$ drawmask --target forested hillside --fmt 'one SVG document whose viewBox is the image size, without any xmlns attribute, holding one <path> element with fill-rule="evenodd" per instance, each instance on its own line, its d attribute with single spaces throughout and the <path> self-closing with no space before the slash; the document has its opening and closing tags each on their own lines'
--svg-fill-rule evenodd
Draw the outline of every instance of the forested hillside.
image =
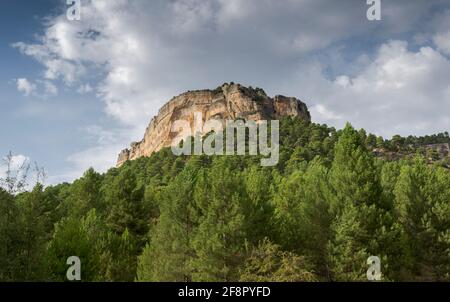
<svg viewBox="0 0 450 302">
<path fill-rule="evenodd" d="M 413 137 L 386 141 L 356 130 L 348 124 L 343 131 L 295 119 L 283 119 L 280 131 L 281 146 L 279 165 L 269 168 L 260 166 L 260 158 L 255 156 L 174 156 L 170 149 L 164 149 L 148 158 L 140 158 L 100 175 L 91 169 L 73 183 L 47 187 L 37 184 L 32 191 L 13 194 L 0 188 L 0 281 L 66 281 L 67 261 L 68 256 L 78 256 L 81 260 L 83 281 L 327 281 L 366 280 L 367 258 L 372 255 L 380 257 L 384 281 L 450 281 L 450 171 L 446 167 L 449 155 L 430 163 L 420 144 L 449 143 L 448 133 L 431 137 L 426 141 Z M 410 146 L 413 155 L 389 160 L 372 152 L 375 148 L 398 152 Z"/>
</svg>

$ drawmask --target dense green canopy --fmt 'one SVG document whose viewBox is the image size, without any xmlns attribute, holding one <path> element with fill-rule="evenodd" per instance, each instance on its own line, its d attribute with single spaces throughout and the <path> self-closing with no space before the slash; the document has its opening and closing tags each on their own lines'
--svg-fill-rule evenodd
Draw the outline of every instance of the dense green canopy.
<svg viewBox="0 0 450 302">
<path fill-rule="evenodd" d="M 278 166 L 261 168 L 258 156 L 174 156 L 170 149 L 164 149 L 148 158 L 141 158 L 100 174 L 91 169 L 73 183 L 47 187 L 37 184 L 32 191 L 13 195 L 0 188 L 0 281 L 66 281 L 67 257 L 80 256 L 83 281 L 310 281 L 366 280 L 367 258 L 374 255 L 380 257 L 383 281 L 450 280 L 450 171 L 445 167 L 447 159 L 430 161 L 422 144 L 449 143 L 448 133 L 422 138 L 395 138 L 389 141 L 356 130 L 349 125 L 339 131 L 328 127 L 294 119 L 283 119 L 280 131 L 280 160 Z M 411 155 L 388 160 L 373 153 L 374 149 Z"/>
</svg>

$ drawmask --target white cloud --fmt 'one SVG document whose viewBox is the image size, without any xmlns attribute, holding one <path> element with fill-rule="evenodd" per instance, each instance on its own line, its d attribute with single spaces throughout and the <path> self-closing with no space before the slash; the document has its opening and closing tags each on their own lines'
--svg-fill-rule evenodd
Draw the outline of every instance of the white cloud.
<svg viewBox="0 0 450 302">
<path fill-rule="evenodd" d="M 71 155 L 67 158 L 68 162 L 74 165 L 73 174 L 74 177 L 80 177 L 83 173 L 85 171 L 91 167 L 97 171 L 104 172 L 110 168 L 115 166 L 117 158 L 117 150 L 120 150 L 120 145 L 102 145 L 84 150 L 80 152 L 75 153 Z"/>
<path fill-rule="evenodd" d="M 38 79 L 36 82 L 32 82 L 25 78 L 20 78 L 16 80 L 16 86 L 18 91 L 23 93 L 25 97 L 26 96 L 33 96 L 37 98 L 44 99 L 54 96 L 58 95 L 58 89 L 55 84 L 48 80 L 42 80 Z"/>
<path fill-rule="evenodd" d="M 436 44 L 439 50 L 448 55 L 450 55 L 450 29 L 449 31 L 436 34 L 433 38 L 434 43 Z"/>
<path fill-rule="evenodd" d="M 270 74 L 277 59 L 281 60 L 280 71 L 293 65 L 284 61 L 283 55 L 288 59 L 326 48 L 333 43 L 356 35 L 373 33 L 374 26 L 365 19 L 366 3 L 356 0 L 346 1 L 338 4 L 323 0 L 288 0 L 284 1 L 254 0 L 219 0 L 211 1 L 191 0 L 157 1 L 97 0 L 83 2 L 82 22 L 72 22 L 67 20 L 65 13 L 49 20 L 45 33 L 37 43 L 31 44 L 20 42 L 14 44 L 21 52 L 34 58 L 46 66 L 44 77 L 49 80 L 61 79 L 69 86 L 78 85 L 94 74 L 104 76 L 97 85 L 93 85 L 104 102 L 106 112 L 127 125 L 144 126 L 160 106 L 174 95 L 186 90 L 214 86 L 226 81 L 234 81 L 254 83 L 271 81 Z M 427 3 L 414 3 L 401 10 L 402 4 L 386 3 L 386 11 L 396 11 L 395 18 L 387 17 L 374 28 L 387 32 L 400 30 L 400 24 L 412 24 L 419 18 L 422 11 L 432 5 Z M 254 69 L 264 67 L 263 72 Z"/>
<path fill-rule="evenodd" d="M 69 22 L 64 14 L 50 19 L 41 38 L 35 43 L 18 42 L 12 45 L 23 53 L 34 58 L 44 66 L 43 80 L 52 83 L 61 80 L 69 87 L 80 93 L 94 92 L 103 103 L 105 112 L 121 123 L 125 128 L 109 130 L 110 134 L 99 131 L 96 145 L 67 159 L 80 170 L 93 166 L 101 171 L 114 164 L 117 153 L 131 141 L 140 139 L 150 119 L 171 97 L 187 90 L 209 88 L 231 81 L 265 88 L 270 93 L 290 94 L 305 100 L 310 107 L 315 120 L 340 127 L 347 121 L 376 133 L 386 135 L 399 134 L 426 134 L 449 129 L 449 119 L 449 61 L 441 53 L 447 52 L 448 15 L 442 14 L 428 32 L 423 28 L 422 36 L 416 35 L 416 41 L 421 44 L 434 41 L 436 48 L 424 47 L 416 51 L 408 50 L 407 43 L 399 41 L 386 42 L 393 34 L 408 33 L 425 17 L 430 18 L 429 8 L 442 1 L 383 1 L 382 22 L 368 22 L 366 18 L 367 3 L 360 0 L 338 1 L 316 0 L 217 0 L 211 1 L 189 0 L 100 0 L 90 1 L 83 1 L 82 22 Z M 336 49 L 336 58 L 321 58 L 321 52 L 331 48 Z M 338 67 L 338 76 L 328 74 L 331 59 Z M 372 45 L 385 42 L 373 57 Z M 340 59 L 341 53 L 357 59 Z M 374 43 L 364 47 L 365 40 Z M 119 139 L 107 139 L 108 134 Z"/>
<path fill-rule="evenodd" d="M 446 9 L 437 14 L 433 19 L 428 26 L 430 29 L 431 33 L 429 34 L 432 38 L 433 42 L 440 51 L 445 54 L 450 55 L 450 9 Z"/>
<path fill-rule="evenodd" d="M 49 81 L 45 81 L 44 84 L 45 88 L 45 92 L 47 95 L 54 96 L 58 95 L 58 89 L 53 83 Z"/>
<path fill-rule="evenodd" d="M 80 75 L 81 77 L 85 72 L 84 66 L 80 64 L 76 64 L 61 57 L 56 53 L 52 52 L 52 44 L 55 43 L 60 42 L 60 40 L 53 40 L 57 38 L 53 36 L 50 40 L 44 39 L 41 44 L 26 44 L 22 42 L 15 43 L 12 45 L 23 53 L 34 58 L 46 67 L 44 78 L 50 80 L 54 80 L 61 77 L 67 85 L 72 85 Z"/>
<path fill-rule="evenodd" d="M 313 116 L 317 116 L 321 118 L 322 119 L 329 121 L 338 120 L 342 119 L 342 116 L 338 115 L 331 111 L 323 105 L 322 104 L 318 104 L 311 107 L 311 112 Z"/>
<path fill-rule="evenodd" d="M 381 134 L 389 137 L 395 134 L 410 135 L 421 135 L 450 130 L 450 81 L 450 60 L 431 47 L 424 47 L 415 52 L 408 50 L 408 44 L 403 41 L 391 41 L 380 47 L 374 60 L 354 76 L 342 75 L 333 80 L 327 79 L 324 75 L 324 67 L 319 62 L 302 66 L 296 80 L 298 87 L 296 93 L 305 97 L 315 104 L 312 108 L 313 120 L 324 122 L 341 127 L 348 121 L 359 127 L 363 127 L 374 133 Z"/>
<path fill-rule="evenodd" d="M 23 93 L 26 96 L 30 96 L 36 89 L 36 84 L 32 83 L 25 78 L 20 78 L 16 80 L 17 89 L 18 91 Z"/>
<path fill-rule="evenodd" d="M 87 84 L 82 84 L 77 90 L 78 93 L 83 94 L 89 93 L 93 91 L 93 89 L 89 83 Z"/>
<path fill-rule="evenodd" d="M 209 1 L 199 0 L 181 0 L 173 2 L 172 8 L 174 15 L 174 22 L 172 26 L 172 29 L 175 33 L 184 34 L 188 32 L 194 32 L 206 30 L 208 29 L 208 24 L 213 17 L 214 12 L 212 6 L 213 2 Z"/>
<path fill-rule="evenodd" d="M 95 170 L 102 173 L 115 166 L 117 161 L 118 152 L 131 143 L 130 138 L 140 138 L 143 134 L 143 130 L 135 127 L 129 128 L 128 127 L 124 128 L 106 129 L 98 125 L 91 125 L 81 129 L 85 134 L 85 138 L 95 142 L 92 147 L 76 152 L 66 158 L 69 167 L 66 172 L 58 175 L 53 175 L 48 179 L 48 183 L 53 184 L 64 182 L 69 182 L 82 176 L 85 171 L 92 167 Z"/>
<path fill-rule="evenodd" d="M 251 1 L 233 0 L 219 0 L 219 2 L 221 9 L 220 13 L 217 18 L 217 23 L 222 27 L 227 27 L 231 25 L 235 22 L 239 21 L 247 17 L 251 14 L 254 9 L 252 11 L 252 5 Z M 260 3 L 264 4 L 262 1 Z"/>
</svg>

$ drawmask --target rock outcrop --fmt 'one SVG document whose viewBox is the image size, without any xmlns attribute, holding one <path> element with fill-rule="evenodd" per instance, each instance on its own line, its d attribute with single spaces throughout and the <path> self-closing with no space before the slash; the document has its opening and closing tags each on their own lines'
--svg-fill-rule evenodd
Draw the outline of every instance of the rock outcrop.
<svg viewBox="0 0 450 302">
<path fill-rule="evenodd" d="M 132 143 L 130 149 L 126 149 L 121 152 L 118 157 L 117 166 L 120 166 L 128 160 L 133 160 L 143 156 L 149 156 L 153 153 L 165 147 L 170 147 L 173 139 L 179 134 L 175 132 L 171 132 L 172 123 L 177 120 L 186 120 L 193 124 L 195 112 L 202 112 L 203 123 L 210 119 L 233 120 L 240 119 L 257 121 L 278 119 L 288 116 L 298 117 L 310 121 L 310 114 L 306 105 L 296 98 L 278 95 L 273 98 L 268 97 L 263 89 L 247 87 L 232 83 L 223 85 L 214 90 L 209 90 L 189 91 L 178 96 L 172 99 L 160 109 L 158 115 L 153 118 L 146 130 L 142 141 Z"/>
</svg>

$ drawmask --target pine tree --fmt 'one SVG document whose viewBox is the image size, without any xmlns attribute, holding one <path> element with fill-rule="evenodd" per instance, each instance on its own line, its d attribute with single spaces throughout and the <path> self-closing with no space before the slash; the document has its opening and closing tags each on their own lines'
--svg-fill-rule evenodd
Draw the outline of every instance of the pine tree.
<svg viewBox="0 0 450 302">
<path fill-rule="evenodd" d="M 404 272 L 410 278 L 412 274 L 418 280 L 448 280 L 449 274 L 449 263 L 448 252 L 450 248 L 449 237 L 450 218 L 449 213 L 450 180 L 448 172 L 441 169 L 436 170 L 427 166 L 423 158 L 416 157 L 412 166 L 404 165 L 401 170 L 395 189 L 395 207 L 398 214 L 398 219 L 402 226 L 403 230 L 402 242 L 404 243 L 402 252 Z"/>
<path fill-rule="evenodd" d="M 377 137 L 373 134 L 369 134 L 366 139 L 365 143 L 367 147 L 371 148 L 375 148 L 377 144 Z"/>
<path fill-rule="evenodd" d="M 276 167 L 260 168 L 260 157 L 174 156 L 168 147 L 150 156 L 128 162 L 101 175 L 91 169 L 73 183 L 46 187 L 37 184 L 31 192 L 25 192 L 26 179 L 10 173 L 3 181 L 6 191 L 0 189 L 0 281 L 65 281 L 68 267 L 66 261 L 69 256 L 81 257 L 82 281 L 259 281 L 366 280 L 367 257 L 380 256 L 383 281 L 450 281 L 450 174 L 444 160 L 438 164 L 427 163 L 426 158 L 419 156 L 412 160 L 407 157 L 394 161 L 374 157 L 368 149 L 379 147 L 394 149 L 396 144 L 406 152 L 405 146 L 414 145 L 414 149 L 426 156 L 426 149 L 419 150 L 424 143 L 448 142 L 448 133 L 423 137 L 395 137 L 391 142 L 348 126 L 338 131 L 323 125 L 287 118 L 282 120 L 280 162 Z"/>
<path fill-rule="evenodd" d="M 18 241 L 21 242 L 21 250 L 19 258 L 20 265 L 16 268 L 20 274 L 20 280 L 27 281 L 35 281 L 44 280 L 47 275 L 45 261 L 45 247 L 48 239 L 48 235 L 45 230 L 48 216 L 45 210 L 45 197 L 42 184 L 37 184 L 31 192 L 27 192 L 17 196 L 17 200 L 20 212 L 19 216 L 20 222 L 20 232 L 17 236 Z"/>
<path fill-rule="evenodd" d="M 428 180 L 431 192 L 433 192 L 428 198 L 432 203 L 430 219 L 426 229 L 432 234 L 432 239 L 435 244 L 433 248 L 429 250 L 428 259 L 432 259 L 432 265 L 438 280 L 443 281 L 450 281 L 450 175 L 449 171 L 440 167 L 434 171 L 434 177 Z"/>
<path fill-rule="evenodd" d="M 209 188 L 207 198 L 208 204 L 203 204 L 202 212 L 205 213 L 200 222 L 193 244 L 196 256 L 193 261 L 193 280 L 198 281 L 230 281 L 237 280 L 239 276 L 238 271 L 245 257 L 245 240 L 246 236 L 245 231 L 247 229 L 243 206 L 246 197 L 241 176 L 236 171 L 236 166 L 233 167 L 233 160 L 227 157 L 222 157 L 215 160 L 209 174 Z"/>
<path fill-rule="evenodd" d="M 300 215 L 302 223 L 298 231 L 302 233 L 303 243 L 301 241 L 297 251 L 309 258 L 309 261 L 315 265 L 315 271 L 320 275 L 329 278 L 329 266 L 326 261 L 327 251 L 327 245 L 330 239 L 331 233 L 330 229 L 333 217 L 330 212 L 331 189 L 328 183 L 328 170 L 324 165 L 322 160 L 318 157 L 310 163 L 305 174 L 303 174 L 302 180 L 299 184 L 299 188 L 302 202 L 299 208 Z"/>
<path fill-rule="evenodd" d="M 376 147 L 379 148 L 385 148 L 385 141 L 383 137 L 379 136 L 376 139 Z"/>
<path fill-rule="evenodd" d="M 273 218 L 277 234 L 277 242 L 286 250 L 296 250 L 303 241 L 304 243 L 304 233 L 300 232 L 299 231 L 303 222 L 299 208 L 302 201 L 302 197 L 299 188 L 302 181 L 302 172 L 295 172 L 285 178 L 281 178 L 277 188 L 277 192 L 274 197 L 274 202 L 275 206 Z"/>
<path fill-rule="evenodd" d="M 47 261 L 50 272 L 51 280 L 56 281 L 67 281 L 66 274 L 68 268 L 67 259 L 72 256 L 76 256 L 80 258 L 81 262 L 81 275 L 82 281 L 96 281 L 100 280 L 100 273 L 101 269 L 100 262 L 100 253 L 99 249 L 103 240 L 104 228 L 95 210 L 91 210 L 86 217 L 81 218 L 81 220 L 77 217 L 69 217 L 65 218 L 58 223 L 55 228 L 55 232 L 52 239 L 49 244 L 47 254 Z"/>
<path fill-rule="evenodd" d="M 20 246 L 18 243 L 18 236 L 21 232 L 18 216 L 19 212 L 15 202 L 14 196 L 0 188 L 0 281 L 4 282 L 17 280 L 18 276 L 17 276 L 19 264 L 18 260 L 20 251 Z"/>
<path fill-rule="evenodd" d="M 136 244 L 127 229 L 126 229 L 124 233 L 120 236 L 112 232 L 107 232 L 104 238 L 100 244 L 100 249 L 102 252 L 100 256 L 100 271 L 101 279 L 105 281 L 126 282 L 132 282 L 136 279 L 137 262 L 137 258 L 132 255 L 136 255 Z"/>
<path fill-rule="evenodd" d="M 104 184 L 102 191 L 105 199 L 105 203 L 109 209 L 106 219 L 108 229 L 120 236 L 127 230 L 136 242 L 138 251 L 146 244 L 148 229 L 148 223 L 150 220 L 150 213 L 144 211 L 144 194 L 145 190 L 143 185 L 138 185 L 136 177 L 130 168 L 125 168 L 109 183 Z"/>
<path fill-rule="evenodd" d="M 341 280 L 366 280 L 366 261 L 368 257 L 379 252 L 376 235 L 377 231 L 381 228 L 382 213 L 379 209 L 381 196 L 378 174 L 373 158 L 367 151 L 359 135 L 348 123 L 335 146 L 335 156 L 330 173 L 330 183 L 332 187 L 333 196 L 331 204 L 331 210 L 335 218 L 332 224 L 333 237 L 329 245 L 329 259 L 334 279 Z"/>
<path fill-rule="evenodd" d="M 199 168 L 194 159 L 184 169 L 164 191 L 161 195 L 162 199 L 160 205 L 161 214 L 158 222 L 151 234 L 150 242 L 144 249 L 143 253 L 139 258 L 137 278 L 140 281 L 187 281 L 192 280 L 192 274 L 191 261 L 193 257 L 193 253 L 192 242 L 197 225 L 197 218 L 193 195 L 197 172 Z"/>
<path fill-rule="evenodd" d="M 273 195 L 272 177 L 269 169 L 261 169 L 255 166 L 252 166 L 244 172 L 242 177 L 244 178 L 246 195 L 247 197 L 243 206 L 246 219 L 246 225 L 248 228 L 246 232 L 249 242 L 256 244 L 266 237 L 274 237 L 274 227 L 272 218 L 274 209 L 272 201 Z"/>
<path fill-rule="evenodd" d="M 240 272 L 240 282 L 300 282 L 317 281 L 317 278 L 312 270 L 311 265 L 307 263 L 304 257 L 299 256 L 295 253 L 282 251 L 279 246 L 272 243 L 267 239 L 264 239 L 258 246 L 251 251 L 250 255 L 246 260 Z"/>
<path fill-rule="evenodd" d="M 83 176 L 72 184 L 69 197 L 65 200 L 67 200 L 66 208 L 67 207 L 70 215 L 81 217 L 87 214 L 90 210 L 95 208 L 100 213 L 103 207 L 101 203 L 102 200 L 100 191 L 102 179 L 101 175 L 96 172 L 91 168 L 85 172 Z"/>
</svg>

